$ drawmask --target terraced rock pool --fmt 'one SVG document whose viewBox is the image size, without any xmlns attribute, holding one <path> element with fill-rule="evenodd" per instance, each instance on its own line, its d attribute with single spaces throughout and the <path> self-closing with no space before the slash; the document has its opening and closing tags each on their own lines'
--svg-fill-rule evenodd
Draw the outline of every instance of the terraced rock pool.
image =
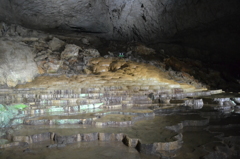
<svg viewBox="0 0 240 159">
<path fill-rule="evenodd" d="M 79 105 L 35 105 L 22 108 L 23 105 L 16 104 L 10 106 L 2 105 L 1 117 L 2 123 L 0 143 L 0 158 L 29 159 L 71 158 L 75 159 L 94 158 L 104 159 L 106 158 L 153 159 L 157 158 L 194 159 L 202 158 L 206 159 L 219 158 L 239 158 L 240 150 L 240 117 L 238 113 L 238 105 L 231 106 L 231 101 L 223 96 L 213 97 L 201 97 L 206 104 L 200 109 L 193 109 L 184 105 L 168 104 L 150 105 L 146 102 L 146 106 L 118 107 L 114 108 L 104 107 L 90 108 L 77 111 L 69 111 L 71 107 L 79 107 Z M 33 109 L 37 109 L 45 111 L 47 113 L 28 113 Z M 62 107 L 62 111 L 50 112 L 46 110 L 54 108 L 58 108 Z"/>
</svg>

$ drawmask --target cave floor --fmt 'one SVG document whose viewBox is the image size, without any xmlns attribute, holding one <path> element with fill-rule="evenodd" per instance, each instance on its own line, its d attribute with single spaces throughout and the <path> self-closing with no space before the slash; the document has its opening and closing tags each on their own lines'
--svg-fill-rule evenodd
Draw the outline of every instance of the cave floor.
<svg viewBox="0 0 240 159">
<path fill-rule="evenodd" d="M 0 150 L 0 155 L 4 158 L 65 158 L 71 154 L 71 158 L 103 158 L 199 158 L 212 158 L 223 153 L 230 157 L 239 156 L 239 131 L 240 127 L 238 123 L 239 119 L 239 94 L 225 93 L 221 90 L 207 90 L 203 88 L 196 88 L 192 85 L 174 82 L 164 72 L 160 72 L 154 67 L 148 65 L 133 63 L 128 63 L 128 67 L 124 67 L 120 70 L 92 75 L 75 75 L 71 76 L 57 75 L 39 76 L 30 83 L 0 90 L 1 129 Z"/>
<path fill-rule="evenodd" d="M 177 88 L 185 91 L 170 93 L 159 93 L 157 87 L 144 84 L 146 85 L 122 86 L 105 85 L 102 87 L 85 87 L 79 88 L 69 87 L 69 89 L 57 89 L 57 86 L 41 88 L 39 84 L 34 88 L 27 88 L 23 86 L 13 89 L 1 89 L 1 111 L 2 117 L 1 144 L 0 155 L 4 158 L 70 158 L 109 158 L 185 158 L 213 158 L 220 155 L 226 155 L 230 158 L 239 157 L 240 144 L 239 135 L 240 127 L 239 123 L 239 105 L 231 105 L 232 101 L 239 102 L 239 94 L 224 93 L 220 90 L 211 91 L 187 89 L 186 87 Z M 186 104 L 188 100 L 196 102 L 192 104 Z M 167 84 L 169 91 L 169 86 L 174 84 Z M 171 91 L 177 91 L 174 87 Z"/>
</svg>

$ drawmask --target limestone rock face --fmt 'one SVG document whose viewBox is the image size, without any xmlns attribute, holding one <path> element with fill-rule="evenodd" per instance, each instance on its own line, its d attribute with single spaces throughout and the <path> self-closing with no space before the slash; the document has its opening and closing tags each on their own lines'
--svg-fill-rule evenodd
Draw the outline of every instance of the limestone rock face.
<svg viewBox="0 0 240 159">
<path fill-rule="evenodd" d="M 95 57 L 93 58 L 97 57 L 100 57 L 100 52 L 99 54 L 98 50 L 94 49 L 85 49 L 84 51 L 80 53 L 82 56 L 87 57 Z"/>
<path fill-rule="evenodd" d="M 109 31 L 109 26 L 110 26 L 107 7 L 105 1 L 101 0 L 100 1 L 78 0 L 65 1 L 65 0 L 52 1 L 46 0 L 37 0 L 33 1 L 17 0 L 11 1 L 5 0 L 1 0 L 0 3 L 2 14 L 0 19 L 8 20 L 10 18 L 12 22 L 21 23 L 30 26 L 37 28 L 66 28 L 74 30 L 78 30 L 86 32 L 105 32 Z"/>
<path fill-rule="evenodd" d="M 0 0 L 0 20 L 36 28 L 49 29 L 47 28 L 57 29 L 55 28 L 73 30 L 82 32 L 99 33 L 108 38 L 131 40 L 150 40 L 173 36 L 178 33 L 185 32 L 187 28 L 188 30 L 206 28 L 213 25 L 215 22 L 224 21 L 229 22 L 229 19 L 240 14 L 239 11 L 240 4 L 238 0 L 214 0 L 210 1 L 204 0 L 183 0 L 179 1 L 173 0 L 120 0 L 73 0 L 69 1 L 63 0 L 54 1 L 44 0 L 36 0 L 32 1 L 20 0 Z"/>
<path fill-rule="evenodd" d="M 64 47 L 62 46 L 66 43 L 64 42 L 63 41 L 59 39 L 54 37 L 49 43 L 49 48 L 53 51 L 57 51 L 58 50 L 62 47 Z"/>
<path fill-rule="evenodd" d="M 9 40 L 5 41 L 2 38 L 0 41 L 0 84 L 6 84 L 11 87 L 15 86 L 19 83 L 29 82 L 39 73 L 38 70 L 37 66 L 33 59 L 35 57 L 34 56 L 31 49 L 27 46 L 21 43 Z"/>
<path fill-rule="evenodd" d="M 191 100 L 186 100 L 184 104 L 186 106 L 188 106 L 192 108 L 193 109 L 202 109 L 202 108 L 204 104 L 202 99 L 189 99 Z"/>
<path fill-rule="evenodd" d="M 65 50 L 61 53 L 61 58 L 63 59 L 67 59 L 73 57 L 77 57 L 80 49 L 81 49 L 81 48 L 75 45 L 71 44 L 68 44 L 65 46 Z"/>
</svg>

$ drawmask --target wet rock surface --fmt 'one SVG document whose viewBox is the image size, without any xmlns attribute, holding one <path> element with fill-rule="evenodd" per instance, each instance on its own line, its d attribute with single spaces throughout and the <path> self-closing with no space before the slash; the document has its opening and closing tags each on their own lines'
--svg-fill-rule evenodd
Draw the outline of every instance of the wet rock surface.
<svg viewBox="0 0 240 159">
<path fill-rule="evenodd" d="M 3 151 L 5 155 L 11 156 L 6 152 L 11 151 L 11 147 L 21 147 L 43 142 L 51 141 L 53 144 L 40 144 L 50 151 L 55 151 L 55 149 L 64 149 L 78 143 L 102 141 L 109 142 L 119 142 L 144 154 L 167 158 L 175 157 L 180 159 L 184 151 L 190 159 L 192 155 L 199 157 L 210 157 L 218 154 L 218 149 L 226 149 L 226 154 L 228 154 L 227 142 L 230 136 L 235 136 L 225 129 L 239 129 L 236 123 L 239 117 L 236 110 L 232 115 L 235 105 L 231 105 L 231 112 L 227 109 L 215 109 L 219 107 L 229 107 L 229 105 L 220 105 L 219 101 L 231 101 L 238 97 L 238 94 L 229 94 L 229 98 L 225 97 L 221 90 L 183 93 L 182 92 L 171 94 L 163 92 L 154 92 L 149 96 L 145 89 L 134 87 L 128 87 L 133 92 L 129 93 L 122 91 L 122 87 L 110 87 L 105 86 L 102 91 L 98 87 L 90 88 L 83 88 L 77 92 L 76 90 L 29 89 L 25 88 L 14 89 L 1 89 L 1 103 L 23 102 L 28 106 L 24 108 L 16 107 L 18 118 L 12 116 L 9 121 L 15 121 L 15 123 L 10 122 L 1 130 L 2 138 L 5 139 L 1 144 L 1 148 L 9 149 Z M 200 132 L 202 136 L 199 138 L 213 138 L 210 140 L 205 140 L 197 145 L 198 139 L 191 147 L 191 134 L 198 135 Z M 36 149 L 26 148 L 22 151 L 27 154 L 37 154 L 40 152 Z M 230 142 L 236 148 L 230 151 L 234 153 L 238 153 L 238 142 Z M 173 101 L 167 104 L 160 102 L 166 98 Z M 208 145 L 216 145 L 217 149 L 211 149 Z M 225 120 L 225 128 L 220 120 Z M 191 99 L 191 96 L 196 97 L 199 99 Z M 5 104 L 2 108 L 9 107 Z M 8 111 L 4 111 L 0 113 L 8 113 Z M 110 107 L 115 105 L 119 105 L 116 107 Z M 224 134 L 224 136 L 219 136 L 219 134 Z M 191 151 L 192 148 L 197 151 Z M 151 91 L 148 88 L 147 92 Z M 222 145 L 219 148 L 218 144 Z"/>
<path fill-rule="evenodd" d="M 60 155 L 66 155 L 58 152 L 63 151 L 73 154 L 84 151 L 85 147 L 78 146 L 92 143 L 95 151 L 104 150 L 102 158 L 109 156 L 115 159 L 117 154 L 103 148 L 107 145 L 100 145 L 103 141 L 109 144 L 118 143 L 113 149 L 121 147 L 121 153 L 125 152 L 127 146 L 128 151 L 123 158 L 201 158 L 218 157 L 222 154 L 230 158 L 239 156 L 239 145 L 238 138 L 239 127 L 238 123 L 240 110 L 238 93 L 225 93 L 221 90 L 207 90 L 206 86 L 190 75 L 194 70 L 189 68 L 189 63 L 197 67 L 203 66 L 198 62 L 183 62 L 175 58 L 165 59 L 164 50 L 160 50 L 163 61 L 154 59 L 157 51 L 142 44 L 134 43 L 124 46 L 116 42 L 111 42 L 107 51 L 102 48 L 96 49 L 89 44 L 98 41 L 89 36 L 78 38 L 69 43 L 71 39 L 54 36 L 23 28 L 15 25 L 3 27 L 4 35 L 2 43 L 9 43 L 13 41 L 22 46 L 27 47 L 34 67 L 28 67 L 25 71 L 32 75 L 30 79 L 27 75 L 20 80 L 17 75 L 11 80 L 5 80 L 10 76 L 3 76 L 3 80 L 0 90 L 0 143 L 1 153 L 6 158 L 10 158 L 20 152 L 30 158 L 42 158 L 52 152 L 55 158 Z M 85 152 L 86 158 L 93 155 Z M 11 66 L 8 73 L 16 69 Z M 23 62 L 27 60 L 23 58 L 19 62 Z M 5 55 L 2 60 L 8 59 Z M 20 154 L 18 158 L 24 158 Z M 20 65 L 25 67 L 26 63 Z M 17 65 L 18 69 L 23 69 Z M 33 75 L 31 70 L 35 70 Z M 6 86 L 16 86 L 12 88 Z M 28 81 L 29 83 L 21 84 Z"/>
</svg>

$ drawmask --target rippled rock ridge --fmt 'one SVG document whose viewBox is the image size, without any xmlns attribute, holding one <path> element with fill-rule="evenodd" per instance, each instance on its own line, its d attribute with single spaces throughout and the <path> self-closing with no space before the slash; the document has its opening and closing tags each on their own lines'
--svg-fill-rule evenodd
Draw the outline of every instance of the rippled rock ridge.
<svg viewBox="0 0 240 159">
<path fill-rule="evenodd" d="M 197 71 L 199 67 L 203 67 L 202 63 L 198 61 L 183 60 L 175 57 L 169 57 L 164 54 L 164 50 L 160 50 L 162 56 L 156 58 L 157 50 L 140 43 L 135 42 L 124 44 L 114 41 L 108 41 L 86 34 L 75 36 L 71 34 L 64 35 L 44 33 L 40 31 L 32 30 L 16 25 L 9 25 L 1 22 L 0 54 L 1 60 L 0 75 L 0 157 L 7 158 L 57 158 L 62 157 L 81 158 L 208 158 L 239 158 L 239 123 L 240 97 L 239 93 L 225 93 L 221 88 L 214 91 L 212 81 L 208 82 L 197 79 L 192 73 Z M 210 75 L 199 72 L 207 80 L 217 77 L 219 83 L 223 85 L 227 82 L 215 71 Z M 190 63 L 193 67 L 188 67 Z"/>
</svg>

